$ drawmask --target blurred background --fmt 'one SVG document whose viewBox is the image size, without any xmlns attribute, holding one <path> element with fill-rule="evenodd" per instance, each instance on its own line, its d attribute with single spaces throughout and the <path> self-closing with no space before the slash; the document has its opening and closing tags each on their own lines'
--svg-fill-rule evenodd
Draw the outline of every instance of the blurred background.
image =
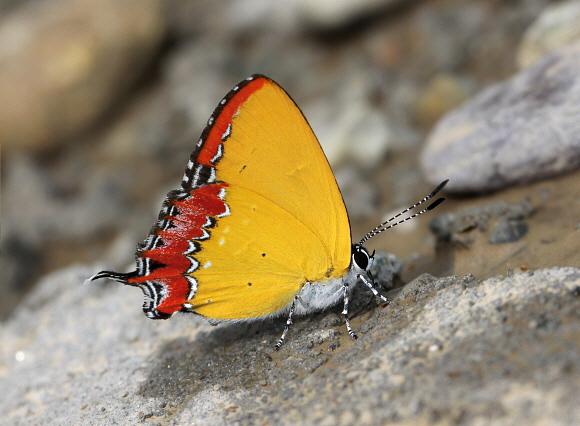
<svg viewBox="0 0 580 426">
<path fill-rule="evenodd" d="M 166 193 L 178 186 L 192 148 L 216 104 L 237 82 L 254 73 L 266 74 L 284 87 L 302 109 L 318 137 L 335 172 L 349 212 L 355 240 L 386 217 L 411 204 L 431 190 L 439 178 L 433 169 L 442 168 L 453 179 L 453 174 L 426 145 L 438 120 L 485 89 L 525 71 L 547 54 L 580 39 L 580 2 L 476 0 L 295 0 L 280 2 L 253 0 L 205 1 L 141 1 L 0 0 L 0 141 L 2 145 L 2 248 L 0 316 L 4 320 L 43 275 L 76 262 L 121 271 L 132 263 L 136 243 L 145 239 Z M 392 252 L 405 261 L 404 277 L 408 279 L 427 270 L 434 275 L 472 273 L 479 279 L 505 272 L 509 267 L 532 268 L 562 264 L 579 266 L 577 245 L 579 182 L 578 173 L 535 183 L 526 177 L 469 187 L 449 186 L 452 198 L 438 209 L 439 218 L 432 226 L 440 241 L 427 230 L 434 213 L 372 240 L 368 247 Z M 500 202 L 521 204 L 514 220 L 527 219 L 524 246 L 488 245 L 488 227 L 463 210 Z M 572 161 L 553 173 L 535 173 L 536 177 L 551 178 L 578 167 Z M 478 233 L 465 238 L 458 234 L 479 226 Z M 494 262 L 474 264 L 472 258 L 487 258 Z M 553 242 L 569 244 L 565 249 L 554 250 Z M 516 158 L 534 149 L 514 150 Z M 563 230 L 553 224 L 558 216 Z"/>
</svg>

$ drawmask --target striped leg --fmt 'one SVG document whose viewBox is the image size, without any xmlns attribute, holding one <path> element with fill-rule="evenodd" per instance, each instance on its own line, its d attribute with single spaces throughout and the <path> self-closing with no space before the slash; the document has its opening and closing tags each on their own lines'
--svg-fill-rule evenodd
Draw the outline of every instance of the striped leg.
<svg viewBox="0 0 580 426">
<path fill-rule="evenodd" d="M 366 279 L 362 274 L 358 274 L 357 277 L 359 279 L 371 290 L 376 297 L 380 298 L 383 302 L 388 303 L 389 303 L 389 300 L 384 296 L 379 293 L 374 286 L 374 281 L 370 272 L 367 272 L 368 276 L 369 276 L 369 280 Z"/>
<path fill-rule="evenodd" d="M 347 329 L 347 330 L 352 339 L 357 339 L 357 335 L 352 330 L 348 316 L 348 303 L 349 299 L 348 288 L 348 284 L 346 281 L 343 286 L 344 296 L 344 308 L 342 312 L 344 316 Z"/>
<path fill-rule="evenodd" d="M 298 297 L 298 295 L 296 295 L 292 303 L 289 314 L 286 324 L 285 328 L 279 340 L 275 346 L 275 350 L 279 350 L 284 341 L 290 325 L 292 324 L 292 317 L 294 312 L 295 306 L 296 301 Z"/>
</svg>

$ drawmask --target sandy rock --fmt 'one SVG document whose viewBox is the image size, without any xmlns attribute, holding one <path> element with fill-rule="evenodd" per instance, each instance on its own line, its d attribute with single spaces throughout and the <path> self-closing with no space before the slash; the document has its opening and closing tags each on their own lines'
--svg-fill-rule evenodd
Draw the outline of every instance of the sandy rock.
<svg viewBox="0 0 580 426">
<path fill-rule="evenodd" d="M 580 166 L 580 105 L 578 101 L 580 97 L 580 41 L 552 54 L 508 80 L 490 87 L 462 106 L 445 116 L 437 125 L 427 141 L 421 156 L 421 166 L 428 181 L 434 185 L 447 177 L 451 180 L 445 189 L 456 193 L 492 191 L 517 183 L 523 183 L 553 176 L 576 169 Z"/>
<path fill-rule="evenodd" d="M 422 126 L 427 128 L 431 126 L 446 113 L 457 107 L 468 98 L 470 93 L 469 84 L 454 75 L 448 74 L 438 74 L 430 81 L 425 89 L 419 96 L 416 107 L 416 119 Z"/>
<path fill-rule="evenodd" d="M 94 124 L 116 102 L 127 92 L 157 50 L 165 31 L 159 2 L 155 0 L 118 2 L 110 0 L 101 0 L 93 2 L 78 2 L 70 0 L 28 2 L 0 19 L 0 37 L 3 41 L 0 50 L 0 140 L 4 149 L 48 149 Z"/>
</svg>

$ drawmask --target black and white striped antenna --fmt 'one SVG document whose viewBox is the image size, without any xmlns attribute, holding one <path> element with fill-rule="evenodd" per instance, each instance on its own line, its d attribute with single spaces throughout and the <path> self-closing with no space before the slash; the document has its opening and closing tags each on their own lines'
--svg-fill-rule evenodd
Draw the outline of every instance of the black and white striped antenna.
<svg viewBox="0 0 580 426">
<path fill-rule="evenodd" d="M 448 183 L 448 179 L 439 184 L 432 192 L 416 203 L 402 211 L 396 215 L 385 221 L 366 234 L 358 244 L 361 245 L 368 240 L 373 237 L 384 231 L 416 217 L 424 213 L 433 209 L 445 200 L 445 198 L 439 198 L 433 202 L 427 207 L 420 211 L 415 213 L 408 217 L 392 224 L 387 226 L 386 225 L 404 214 L 431 199 Z"/>
</svg>

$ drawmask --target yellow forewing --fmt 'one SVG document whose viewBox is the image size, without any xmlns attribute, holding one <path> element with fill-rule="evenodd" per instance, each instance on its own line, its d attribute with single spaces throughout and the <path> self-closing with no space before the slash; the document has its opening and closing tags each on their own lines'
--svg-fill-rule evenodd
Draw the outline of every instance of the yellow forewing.
<svg viewBox="0 0 580 426">
<path fill-rule="evenodd" d="M 209 239 L 203 242 L 201 251 L 194 255 L 201 266 L 192 274 L 199 284 L 192 303 L 194 311 L 209 318 L 222 319 L 237 319 L 268 315 L 288 305 L 306 282 L 324 281 L 343 276 L 346 272 L 350 263 L 351 243 L 349 222 L 343 200 L 331 169 L 315 136 L 301 112 L 284 90 L 268 79 L 261 88 L 249 96 L 232 119 L 231 134 L 224 144 L 224 154 L 217 166 L 217 180 L 227 183 L 225 201 L 231 211 L 229 215 L 218 219 Z"/>
</svg>

